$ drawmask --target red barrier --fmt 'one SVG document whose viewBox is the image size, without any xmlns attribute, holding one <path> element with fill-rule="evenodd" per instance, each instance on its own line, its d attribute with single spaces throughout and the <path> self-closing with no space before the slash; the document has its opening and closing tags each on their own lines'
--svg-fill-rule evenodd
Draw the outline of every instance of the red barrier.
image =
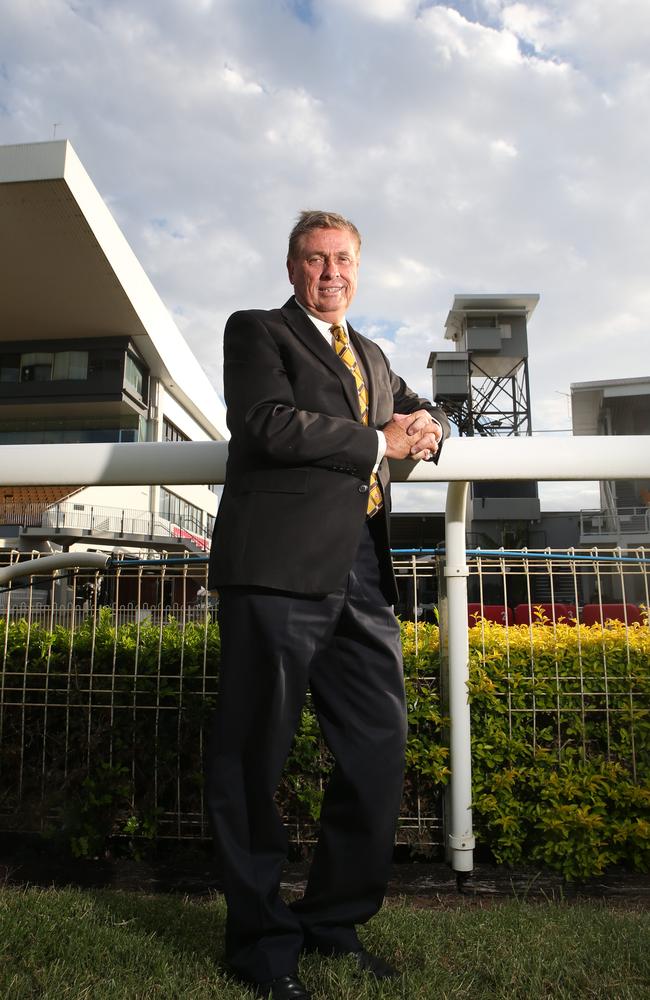
<svg viewBox="0 0 650 1000">
<path fill-rule="evenodd" d="M 581 622 L 586 625 L 599 624 L 608 620 L 613 620 L 622 622 L 627 621 L 628 624 L 637 623 L 643 623 L 643 618 L 640 610 L 635 604 L 588 604 L 584 605 L 580 617 Z"/>
<path fill-rule="evenodd" d="M 473 627 L 482 618 L 500 624 L 514 624 L 514 619 L 512 609 L 503 605 L 482 605 L 479 603 L 468 603 L 468 624 Z"/>
<path fill-rule="evenodd" d="M 552 622 L 575 625 L 575 606 L 571 604 L 559 603 L 535 603 L 531 604 L 523 603 L 516 606 L 514 610 L 514 624 L 543 624 L 552 625 Z"/>
</svg>

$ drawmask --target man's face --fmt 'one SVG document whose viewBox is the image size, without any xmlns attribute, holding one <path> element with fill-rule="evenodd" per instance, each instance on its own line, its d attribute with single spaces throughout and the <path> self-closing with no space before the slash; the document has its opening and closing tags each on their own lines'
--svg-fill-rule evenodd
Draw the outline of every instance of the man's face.
<svg viewBox="0 0 650 1000">
<path fill-rule="evenodd" d="M 353 235 L 346 230 L 320 228 L 309 231 L 300 240 L 296 257 L 288 259 L 287 264 L 290 281 L 293 285 L 296 299 L 317 317 L 331 323 L 337 322 L 343 318 L 356 292 L 359 261 L 359 249 Z"/>
</svg>

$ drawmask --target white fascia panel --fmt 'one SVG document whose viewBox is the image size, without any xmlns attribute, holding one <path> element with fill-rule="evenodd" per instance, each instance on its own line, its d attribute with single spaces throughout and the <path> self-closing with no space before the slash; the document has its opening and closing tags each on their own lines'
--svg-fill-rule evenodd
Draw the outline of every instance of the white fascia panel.
<svg viewBox="0 0 650 1000">
<path fill-rule="evenodd" d="M 29 144 L 8 145 L 0 147 L 0 183 L 9 183 L 31 181 L 50 180 L 64 177 L 66 154 L 69 147 L 67 140 Z"/>
<path fill-rule="evenodd" d="M 636 396 L 650 396 L 650 380 L 643 380 L 639 379 L 633 384 L 624 382 L 608 386 L 603 389 L 603 394 L 605 398 L 624 398 Z"/>
<path fill-rule="evenodd" d="M 192 440 L 197 441 L 211 440 L 211 438 L 186 409 L 163 387 L 161 392 L 160 407 L 162 414 L 175 425 Z"/>
<path fill-rule="evenodd" d="M 66 503 L 77 503 L 89 506 L 146 511 L 150 510 L 150 488 L 146 486 L 91 486 L 82 489 L 67 500 Z"/>
<path fill-rule="evenodd" d="M 598 435 L 599 417 L 603 396 L 601 390 L 582 390 L 576 391 L 572 384 L 571 392 L 572 428 L 574 436 Z"/>
</svg>

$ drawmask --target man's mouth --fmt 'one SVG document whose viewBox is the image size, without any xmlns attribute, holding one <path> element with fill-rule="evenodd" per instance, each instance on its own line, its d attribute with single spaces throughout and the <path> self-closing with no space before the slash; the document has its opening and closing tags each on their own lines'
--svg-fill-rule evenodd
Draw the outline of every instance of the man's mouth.
<svg viewBox="0 0 650 1000">
<path fill-rule="evenodd" d="M 343 290 L 343 286 L 329 286 L 323 287 L 321 286 L 319 290 L 321 294 L 326 295 L 326 296 L 340 294 Z"/>
</svg>

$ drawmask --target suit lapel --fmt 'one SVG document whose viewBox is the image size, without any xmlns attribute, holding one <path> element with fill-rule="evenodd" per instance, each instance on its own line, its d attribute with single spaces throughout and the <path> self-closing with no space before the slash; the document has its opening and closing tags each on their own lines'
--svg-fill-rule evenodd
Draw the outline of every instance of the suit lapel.
<svg viewBox="0 0 650 1000">
<path fill-rule="evenodd" d="M 287 324 L 303 345 L 313 353 L 341 382 L 348 402 L 355 417 L 360 420 L 360 412 L 358 395 L 354 378 L 350 371 L 339 358 L 320 332 L 312 323 L 303 310 L 291 299 L 282 307 L 281 312 Z M 358 339 L 355 334 L 354 350 L 358 350 Z M 362 353 L 363 363 L 367 366 L 365 353 Z"/>
</svg>

